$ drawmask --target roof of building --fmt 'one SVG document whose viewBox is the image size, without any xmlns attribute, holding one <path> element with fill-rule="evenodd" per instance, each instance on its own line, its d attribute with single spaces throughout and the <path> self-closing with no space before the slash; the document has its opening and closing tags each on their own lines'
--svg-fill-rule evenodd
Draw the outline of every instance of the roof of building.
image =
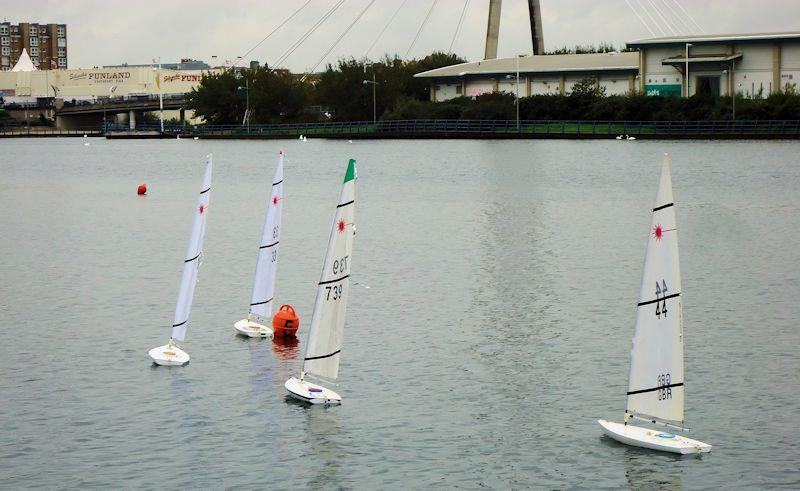
<svg viewBox="0 0 800 491">
<path fill-rule="evenodd" d="M 692 43 L 703 44 L 716 44 L 722 42 L 758 42 L 782 40 L 800 39 L 800 32 L 796 31 L 792 32 L 753 33 L 737 34 L 708 34 L 684 36 L 672 36 L 648 38 L 626 42 L 626 46 L 630 48 L 657 45 L 666 45 Z"/>
<path fill-rule="evenodd" d="M 24 48 L 15 66 L 10 70 L 13 72 L 22 72 L 35 71 L 36 68 L 27 52 L 28 51 Z"/>
<path fill-rule="evenodd" d="M 520 73 L 526 74 L 535 73 L 556 73 L 614 71 L 638 71 L 638 52 L 616 52 L 614 53 L 604 53 L 526 56 L 518 58 Z M 491 75 L 503 75 L 517 73 L 517 58 L 501 58 L 458 64 L 427 71 L 414 75 L 420 78 L 436 78 Z"/>
</svg>

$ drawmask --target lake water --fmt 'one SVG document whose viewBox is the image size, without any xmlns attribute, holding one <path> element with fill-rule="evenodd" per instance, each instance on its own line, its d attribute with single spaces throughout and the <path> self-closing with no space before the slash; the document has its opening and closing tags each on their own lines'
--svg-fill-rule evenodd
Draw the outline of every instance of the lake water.
<svg viewBox="0 0 800 491">
<path fill-rule="evenodd" d="M 435 488 L 800 488 L 800 306 L 800 167 L 798 142 L 442 141 L 109 141 L 97 139 L 0 139 L 0 488 Z M 679 457 L 623 446 L 603 436 L 597 418 L 623 418 L 630 348 L 644 252 L 663 151 L 671 154 L 681 257 L 686 347 L 686 434 L 714 445 L 710 455 Z M 333 212 L 349 157 L 359 161 L 355 211 L 357 227 L 348 315 L 338 390 L 344 398 L 340 408 L 309 407 L 286 399 L 283 382 L 298 370 Z M 300 346 L 282 346 L 266 340 L 236 338 L 231 325 L 246 314 L 265 203 L 278 149 L 286 149 L 284 216 L 275 301 L 294 304 L 301 317 Z M 183 368 L 152 367 L 146 351 L 167 341 L 204 155 L 213 151 L 215 165 L 205 249 L 186 345 L 193 361 Z M 135 196 L 140 181 L 149 185 L 147 197 Z"/>
</svg>

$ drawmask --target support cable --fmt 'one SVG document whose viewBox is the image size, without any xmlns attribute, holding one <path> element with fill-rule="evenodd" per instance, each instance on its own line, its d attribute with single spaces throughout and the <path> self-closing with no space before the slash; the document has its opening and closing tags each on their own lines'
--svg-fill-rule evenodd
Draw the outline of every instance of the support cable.
<svg viewBox="0 0 800 491">
<path fill-rule="evenodd" d="M 434 8 L 438 2 L 438 0 L 433 0 L 432 4 L 428 11 L 415 36 L 411 44 L 405 54 L 404 58 L 407 59 L 409 54 L 413 48 L 417 41 L 422 31 L 427 23 Z"/>
<path fill-rule="evenodd" d="M 629 0 L 625 0 L 627 4 L 640 21 L 651 35 L 651 36 L 655 37 L 656 36 L 654 32 L 638 12 L 631 4 Z"/>
<path fill-rule="evenodd" d="M 671 23 L 661 11 L 656 3 L 652 0 L 647 0 L 648 2 L 661 20 L 666 28 L 674 35 L 678 35 L 678 34 L 671 24 Z"/>
<path fill-rule="evenodd" d="M 375 0 L 371 0 L 358 15 L 339 36 L 312 67 L 312 68 L 305 73 L 301 79 L 301 82 L 305 80 L 309 74 L 313 73 L 316 68 L 322 63 L 338 44 L 362 17 L 370 7 L 374 4 Z"/>
<path fill-rule="evenodd" d="M 448 50 L 448 53 L 452 53 L 454 44 L 461 30 L 469 2 L 471 0 L 465 0 L 459 20 L 455 31 Z"/>
<path fill-rule="evenodd" d="M 666 32 L 664 31 L 656 20 L 649 11 L 641 2 L 641 0 L 635 0 L 637 5 L 638 6 L 644 11 L 648 18 L 652 21 L 654 26 L 659 30 L 662 36 L 666 36 Z"/>
<path fill-rule="evenodd" d="M 288 17 L 276 27 L 268 34 L 256 44 L 245 53 L 239 57 L 230 69 L 235 68 L 237 64 L 241 61 L 248 55 L 256 49 L 262 44 L 270 37 L 293 18 L 308 5 L 312 2 L 308 0 L 297 9 Z"/>
<path fill-rule="evenodd" d="M 310 28 L 292 45 L 288 48 L 274 64 L 270 65 L 270 71 L 272 71 L 281 64 L 304 42 L 343 4 L 346 0 L 340 0 L 332 7 Z"/>
<path fill-rule="evenodd" d="M 680 9 L 689 20 L 699 29 L 702 34 L 705 34 L 706 32 L 694 19 L 686 10 L 678 0 L 673 0 L 674 2 Z"/>
<path fill-rule="evenodd" d="M 684 20 L 683 16 L 679 13 L 671 6 L 667 0 L 661 0 L 664 4 L 663 9 L 668 10 L 677 21 L 675 23 L 676 27 L 685 31 L 688 35 L 692 35 L 693 28 Z M 680 26 L 677 25 L 680 21 Z"/>
<path fill-rule="evenodd" d="M 372 43 L 366 52 L 364 56 L 366 59 L 369 55 L 369 54 L 379 40 L 400 11 L 404 6 L 408 0 L 403 0 L 399 7 L 396 10 L 389 20 Z"/>
</svg>

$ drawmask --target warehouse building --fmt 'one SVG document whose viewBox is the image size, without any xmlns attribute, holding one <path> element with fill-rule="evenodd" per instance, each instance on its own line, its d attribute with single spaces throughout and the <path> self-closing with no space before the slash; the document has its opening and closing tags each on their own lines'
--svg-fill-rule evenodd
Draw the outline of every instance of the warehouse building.
<svg viewBox="0 0 800 491">
<path fill-rule="evenodd" d="M 539 55 L 514 58 L 492 59 L 454 65 L 419 73 L 415 77 L 430 81 L 430 100 L 442 101 L 462 96 L 474 96 L 495 92 L 517 93 L 517 80 L 519 80 L 519 97 L 547 94 L 568 94 L 575 84 L 589 77 L 594 78 L 598 87 L 604 88 L 607 95 L 627 94 L 635 89 L 635 78 L 639 70 L 639 54 L 634 52 L 560 55 Z"/>
<path fill-rule="evenodd" d="M 728 95 L 734 92 L 745 97 L 765 97 L 771 93 L 791 87 L 796 89 L 800 74 L 800 32 L 754 34 L 681 36 L 644 39 L 626 43 L 629 48 L 637 49 L 639 54 L 639 90 L 649 95 L 681 95 L 703 93 L 714 95 Z"/>
<path fill-rule="evenodd" d="M 735 93 L 748 98 L 765 97 L 771 93 L 789 88 L 796 89 L 800 76 L 800 32 L 754 34 L 683 36 L 643 39 L 627 43 L 628 48 L 637 51 L 614 53 L 527 56 L 516 58 L 491 59 L 454 65 L 419 73 L 415 77 L 430 81 L 430 100 L 443 101 L 462 96 L 475 96 L 486 93 L 499 92 L 517 93 L 517 78 L 520 97 L 543 94 L 568 94 L 574 84 L 590 76 L 609 95 L 621 95 L 637 91 L 654 96 L 682 96 L 703 93 L 714 96 Z"/>
</svg>

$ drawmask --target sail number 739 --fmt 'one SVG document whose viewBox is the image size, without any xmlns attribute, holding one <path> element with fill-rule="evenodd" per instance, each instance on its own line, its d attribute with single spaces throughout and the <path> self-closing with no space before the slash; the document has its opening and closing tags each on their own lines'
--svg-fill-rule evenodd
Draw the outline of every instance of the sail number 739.
<svg viewBox="0 0 800 491">
<path fill-rule="evenodd" d="M 343 293 L 343 286 L 345 285 L 339 284 L 341 285 L 327 286 L 325 288 L 326 291 L 325 296 L 325 301 L 332 300 L 336 301 L 341 298 Z"/>
<path fill-rule="evenodd" d="M 343 257 L 339 259 L 335 259 L 333 262 L 332 269 L 333 274 L 345 273 L 348 269 L 348 263 L 349 255 Z"/>
</svg>

